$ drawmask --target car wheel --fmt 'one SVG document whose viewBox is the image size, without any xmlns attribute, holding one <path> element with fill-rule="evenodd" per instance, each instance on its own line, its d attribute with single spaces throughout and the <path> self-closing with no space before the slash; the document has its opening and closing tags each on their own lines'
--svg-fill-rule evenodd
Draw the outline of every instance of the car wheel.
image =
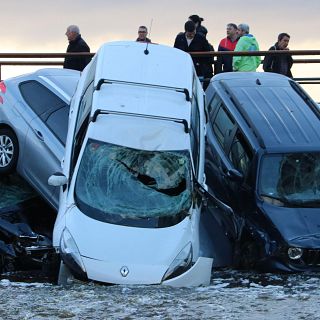
<svg viewBox="0 0 320 320">
<path fill-rule="evenodd" d="M 0 128 L 0 174 L 3 175 L 9 174 L 15 170 L 17 164 L 19 151 L 19 147 L 17 138 L 13 131 L 7 128 Z"/>
</svg>

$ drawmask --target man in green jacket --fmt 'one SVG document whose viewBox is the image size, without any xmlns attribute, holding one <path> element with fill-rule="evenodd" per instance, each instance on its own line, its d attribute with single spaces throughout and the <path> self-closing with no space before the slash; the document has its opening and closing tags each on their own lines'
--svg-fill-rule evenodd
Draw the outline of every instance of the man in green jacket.
<svg viewBox="0 0 320 320">
<path fill-rule="evenodd" d="M 249 26 L 246 24 L 240 24 L 238 27 L 238 33 L 240 38 L 236 46 L 234 51 L 259 51 L 259 46 L 257 41 L 253 35 L 249 33 Z M 236 71 L 248 72 L 252 71 L 256 71 L 261 62 L 261 58 L 258 56 L 233 56 L 233 70 Z"/>
</svg>

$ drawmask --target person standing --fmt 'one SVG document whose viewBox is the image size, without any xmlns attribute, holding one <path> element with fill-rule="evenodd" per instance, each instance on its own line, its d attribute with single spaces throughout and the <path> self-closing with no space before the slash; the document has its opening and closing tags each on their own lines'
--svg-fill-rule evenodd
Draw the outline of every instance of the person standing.
<svg viewBox="0 0 320 320">
<path fill-rule="evenodd" d="M 263 67 L 264 72 L 272 72 L 282 74 L 288 77 L 292 78 L 291 68 L 293 64 L 293 60 L 291 54 L 287 54 L 275 55 L 270 54 L 266 55 L 264 60 Z M 289 50 L 288 46 L 290 38 L 290 35 L 286 33 L 280 33 L 278 36 L 278 41 L 268 51 Z"/>
<path fill-rule="evenodd" d="M 76 52 L 90 52 L 90 49 L 86 42 L 85 42 L 81 36 L 80 31 L 78 26 L 74 25 L 69 25 L 65 34 L 68 38 L 69 44 L 67 48 L 67 53 Z M 82 71 L 91 60 L 91 56 L 69 56 L 65 58 L 63 67 L 68 69 L 72 69 L 80 71 Z"/>
<path fill-rule="evenodd" d="M 194 52 L 207 52 L 211 51 L 209 44 L 205 37 L 199 33 L 196 33 L 196 26 L 193 21 L 188 20 L 185 24 L 184 28 L 186 32 L 182 33 L 182 32 L 177 35 L 174 43 L 174 47 L 189 53 Z M 208 79 L 212 78 L 213 72 L 211 61 L 209 57 L 192 57 L 192 58 L 197 75 L 206 79 L 203 86 L 205 90 L 209 82 Z"/>
<path fill-rule="evenodd" d="M 206 38 L 208 32 L 207 28 L 201 25 L 201 22 L 205 20 L 197 15 L 190 15 L 189 18 L 189 20 L 194 22 L 196 26 L 196 33 L 200 33 L 202 35 Z"/>
<path fill-rule="evenodd" d="M 138 29 L 138 38 L 135 40 L 138 42 L 149 42 L 150 44 L 151 40 L 152 39 L 147 38 L 148 32 L 147 27 L 145 26 L 140 26 Z"/>
<path fill-rule="evenodd" d="M 259 46 L 257 41 L 253 35 L 249 33 L 249 26 L 246 24 L 239 24 L 237 32 L 239 37 L 240 37 L 235 48 L 234 52 L 241 51 L 259 51 Z M 233 56 L 233 71 L 240 71 L 247 72 L 256 71 L 261 62 L 261 58 L 258 56 Z"/>
<path fill-rule="evenodd" d="M 223 38 L 220 42 L 218 47 L 218 51 L 234 51 L 239 38 L 238 39 L 237 29 L 237 25 L 233 23 L 228 23 L 226 29 L 227 37 Z M 217 61 L 215 68 L 215 73 L 227 72 L 231 72 L 233 71 L 232 62 L 232 56 L 230 55 L 226 55 L 224 56 L 218 56 Z"/>
</svg>

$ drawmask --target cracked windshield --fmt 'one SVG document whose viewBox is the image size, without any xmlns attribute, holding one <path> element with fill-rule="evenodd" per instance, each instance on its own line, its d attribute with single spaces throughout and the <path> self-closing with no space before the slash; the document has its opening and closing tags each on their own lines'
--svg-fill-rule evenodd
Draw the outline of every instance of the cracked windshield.
<svg viewBox="0 0 320 320">
<path fill-rule="evenodd" d="M 292 153 L 288 154 L 265 155 L 263 159 L 260 175 L 260 194 L 264 199 L 266 201 L 280 206 L 301 205 L 316 207 L 320 207 L 320 153 Z"/>
<path fill-rule="evenodd" d="M 190 156 L 187 151 L 150 151 L 138 150 L 93 140 L 88 140 L 79 169 L 75 189 L 75 197 L 80 210 L 92 217 L 110 215 L 105 219 L 111 219 L 111 216 L 126 219 L 153 218 L 187 214 L 191 204 Z"/>
</svg>

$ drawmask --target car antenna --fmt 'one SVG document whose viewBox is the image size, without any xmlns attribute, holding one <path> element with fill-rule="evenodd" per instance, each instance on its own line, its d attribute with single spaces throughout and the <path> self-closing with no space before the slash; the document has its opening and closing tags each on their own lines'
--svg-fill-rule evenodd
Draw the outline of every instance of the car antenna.
<svg viewBox="0 0 320 320">
<path fill-rule="evenodd" d="M 144 54 L 147 55 L 149 54 L 149 52 L 148 48 L 149 42 L 147 42 L 146 47 L 145 51 L 144 49 Z M 150 24 L 149 33 L 149 38 L 151 36 L 151 32 L 153 19 L 152 17 Z"/>
</svg>

